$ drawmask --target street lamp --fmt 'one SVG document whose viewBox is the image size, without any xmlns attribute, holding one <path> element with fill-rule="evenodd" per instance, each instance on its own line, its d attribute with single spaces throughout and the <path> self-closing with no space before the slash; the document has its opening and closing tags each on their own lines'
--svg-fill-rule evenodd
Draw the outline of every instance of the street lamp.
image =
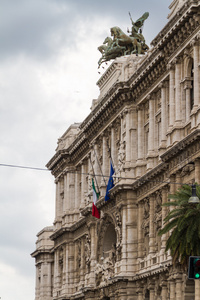
<svg viewBox="0 0 200 300">
<path fill-rule="evenodd" d="M 192 196 L 189 198 L 188 203 L 194 203 L 195 204 L 200 203 L 200 199 L 197 197 L 196 192 L 196 186 L 194 183 L 192 186 Z"/>
</svg>

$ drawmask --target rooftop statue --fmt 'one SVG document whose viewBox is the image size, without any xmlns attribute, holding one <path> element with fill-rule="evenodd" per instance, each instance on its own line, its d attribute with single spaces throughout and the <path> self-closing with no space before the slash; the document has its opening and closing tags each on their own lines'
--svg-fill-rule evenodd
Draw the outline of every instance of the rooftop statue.
<svg viewBox="0 0 200 300">
<path fill-rule="evenodd" d="M 108 37 L 104 40 L 103 45 L 99 46 L 98 49 L 101 53 L 102 55 L 98 62 L 98 68 L 100 67 L 102 63 L 121 56 L 133 54 L 133 53 L 138 54 L 143 54 L 150 48 L 146 45 L 144 36 L 142 34 L 142 28 L 144 24 L 144 21 L 148 18 L 149 14 L 150 13 L 146 12 L 135 22 L 133 21 L 130 13 L 129 13 L 131 20 L 132 24 L 132 28 L 131 33 L 130 35 L 125 34 L 120 28 L 116 26 L 111 28 L 110 30 L 112 38 Z M 128 29 L 128 33 L 130 33 Z"/>
</svg>

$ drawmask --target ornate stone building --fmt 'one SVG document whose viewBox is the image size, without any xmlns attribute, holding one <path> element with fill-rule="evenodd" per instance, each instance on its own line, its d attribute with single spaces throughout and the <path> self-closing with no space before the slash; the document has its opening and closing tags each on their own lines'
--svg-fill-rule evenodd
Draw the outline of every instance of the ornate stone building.
<svg viewBox="0 0 200 300">
<path fill-rule="evenodd" d="M 37 235 L 36 249 L 32 254 L 36 263 L 36 300 L 99 299 L 132 300 L 163 299 L 190 300 L 194 299 L 194 282 L 187 279 L 187 275 L 179 267 L 173 268 L 169 252 L 165 254 L 165 244 L 167 236 L 158 237 L 157 233 L 161 226 L 168 210 L 160 205 L 168 200 L 168 193 L 172 193 L 183 183 L 200 183 L 200 10 L 200 0 L 174 0 L 170 6 L 169 22 L 152 42 L 150 50 L 143 56 L 132 55 L 118 58 L 111 64 L 97 83 L 100 90 L 99 98 L 93 101 L 91 112 L 82 123 L 72 125 L 59 140 L 56 152 L 47 165 L 55 178 L 56 190 L 56 212 L 53 226 L 45 228 Z M 101 213 L 101 218 L 97 219 L 92 216 L 92 175 L 95 171 L 101 195 L 96 205 Z M 111 198 L 107 203 L 104 199 L 109 173 L 111 155 L 115 171 L 115 185 L 110 192 Z"/>
</svg>

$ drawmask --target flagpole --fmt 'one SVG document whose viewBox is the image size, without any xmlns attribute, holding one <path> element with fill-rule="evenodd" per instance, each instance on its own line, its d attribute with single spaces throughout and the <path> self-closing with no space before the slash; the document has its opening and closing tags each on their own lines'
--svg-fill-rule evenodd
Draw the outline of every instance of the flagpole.
<svg viewBox="0 0 200 300">
<path fill-rule="evenodd" d="M 94 147 L 93 145 L 93 148 L 95 155 L 97 159 L 98 165 L 100 169 L 101 173 L 102 176 L 105 184 L 106 186 L 106 182 L 102 171 L 97 155 Z"/>
<path fill-rule="evenodd" d="M 100 193 L 100 192 L 97 180 L 94 170 L 91 158 L 91 156 L 89 156 L 91 166 L 92 166 L 93 173 L 96 184 L 98 191 L 99 195 Z"/>
<path fill-rule="evenodd" d="M 115 172 L 114 164 L 111 153 L 111 150 L 108 143 L 108 139 L 107 141 L 107 145 L 110 156 L 111 162 L 114 170 Z"/>
</svg>

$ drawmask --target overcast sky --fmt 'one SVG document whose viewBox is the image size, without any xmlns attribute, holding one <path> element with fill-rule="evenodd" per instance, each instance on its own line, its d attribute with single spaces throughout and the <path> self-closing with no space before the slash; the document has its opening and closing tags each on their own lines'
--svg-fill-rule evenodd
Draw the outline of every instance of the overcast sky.
<svg viewBox="0 0 200 300">
<path fill-rule="evenodd" d="M 7 164 L 45 168 L 46 164 L 54 154 L 58 139 L 72 123 L 83 121 L 90 111 L 92 100 L 98 97 L 99 92 L 96 83 L 100 76 L 97 67 L 98 60 L 101 56 L 97 49 L 102 43 L 106 36 L 110 36 L 110 27 L 119 26 L 125 33 L 132 26 L 128 14 L 130 10 L 134 21 L 147 11 L 151 14 L 145 23 L 143 32 L 148 45 L 159 32 L 167 22 L 168 7 L 172 0 L 125 0 L 121 1 L 107 0 L 96 1 L 92 0 L 0 0 L 0 164 Z M 52 225 L 54 218 L 55 194 L 54 179 L 49 171 L 40 171 L 0 166 L 0 294 L 1 300 L 33 300 L 35 295 L 35 271 L 34 260 L 30 255 L 35 249 L 36 234 L 44 227 Z"/>
</svg>

